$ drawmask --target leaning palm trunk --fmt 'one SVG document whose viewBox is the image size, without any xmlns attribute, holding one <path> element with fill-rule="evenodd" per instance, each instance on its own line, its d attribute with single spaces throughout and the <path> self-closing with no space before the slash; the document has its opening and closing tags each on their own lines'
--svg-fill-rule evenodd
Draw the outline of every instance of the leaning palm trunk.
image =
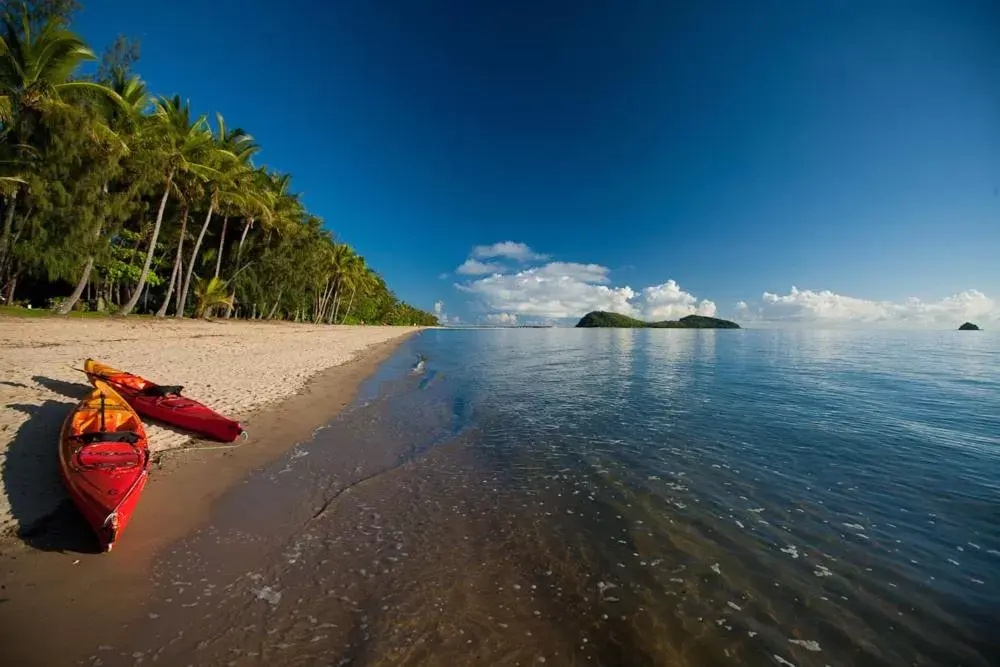
<svg viewBox="0 0 1000 667">
<path fill-rule="evenodd" d="M 270 320 L 273 318 L 280 304 L 281 297 L 283 293 L 283 290 L 279 290 L 278 296 L 273 306 L 265 319 Z"/>
<path fill-rule="evenodd" d="M 240 269 L 239 265 L 240 263 L 243 247 L 247 237 L 248 233 L 254 222 L 254 218 L 251 217 L 246 219 L 237 250 L 237 254 L 236 258 L 237 270 Z M 227 307 L 225 319 L 229 319 L 231 317 L 233 309 L 233 304 L 235 304 L 235 290 L 230 294 L 231 298 L 231 305 Z"/>
<path fill-rule="evenodd" d="M 180 270 L 178 264 L 175 262 L 172 270 L 167 292 L 163 301 L 160 307 L 157 311 L 155 315 L 158 318 L 164 318 L 168 309 L 171 296 Z"/>
<path fill-rule="evenodd" d="M 188 209 L 186 204 L 182 207 L 181 216 L 181 225 L 180 234 L 170 281 L 168 287 L 164 300 L 157 312 L 156 317 L 161 318 L 165 317 L 169 306 L 170 299 L 173 293 L 175 285 L 179 280 L 182 269 L 182 251 L 186 230 L 186 225 L 188 217 Z"/>
<path fill-rule="evenodd" d="M 65 315 L 69 313 L 79 300 L 84 290 L 89 282 L 89 278 L 95 262 L 92 254 L 88 259 L 83 270 L 80 280 L 69 298 L 61 304 L 57 311 L 58 315 Z M 103 225 L 102 223 L 95 229 L 94 238 L 95 241 L 99 240 Z M 107 189 L 105 185 L 105 193 Z"/>
<path fill-rule="evenodd" d="M 65 315 L 69 313 L 79 300 L 88 283 L 95 261 L 93 256 L 88 258 L 79 281 L 71 295 L 61 304 L 57 310 L 58 315 Z"/>
<path fill-rule="evenodd" d="M 341 324 L 345 324 L 348 316 L 349 316 L 353 303 L 354 298 L 356 291 L 356 287 L 352 287 L 352 291 L 347 308 L 344 315 L 342 321 L 341 319 Z"/>
<path fill-rule="evenodd" d="M 163 194 L 159 207 L 147 255 L 140 275 L 139 282 L 127 303 L 121 308 L 120 315 L 127 316 L 135 307 L 145 286 L 154 254 L 158 237 L 162 224 L 163 217 L 170 190 L 174 173 L 172 168 L 166 180 Z"/>
<path fill-rule="evenodd" d="M 327 324 L 333 324 L 334 310 L 334 301 L 335 300 L 331 299 L 324 314 L 324 319 Z"/>
<path fill-rule="evenodd" d="M 224 248 L 228 220 L 228 216 L 224 216 L 221 232 L 214 277 L 219 279 Z"/>
<path fill-rule="evenodd" d="M 237 251 L 237 265 L 239 262 L 242 252 L 248 233 L 252 226 L 255 218 L 251 217 L 246 220 L 241 236 Z"/>
<path fill-rule="evenodd" d="M 328 310 L 328 304 L 330 304 L 330 299 L 332 295 L 334 286 L 333 282 L 328 280 L 328 284 L 324 287 L 323 296 L 319 301 L 316 308 L 314 320 L 317 323 L 322 322 L 326 317 Z"/>
<path fill-rule="evenodd" d="M 334 302 L 334 311 L 333 315 L 332 322 L 336 322 L 340 304 L 341 302 L 341 279 L 339 275 L 336 280 L 336 284 Z"/>
<path fill-rule="evenodd" d="M 215 203 L 213 200 L 210 204 L 204 223 L 201 228 L 192 251 L 181 293 L 180 306 L 175 316 L 179 318 L 183 317 L 194 268 L 201 245 L 208 227 L 211 221 Z"/>
</svg>

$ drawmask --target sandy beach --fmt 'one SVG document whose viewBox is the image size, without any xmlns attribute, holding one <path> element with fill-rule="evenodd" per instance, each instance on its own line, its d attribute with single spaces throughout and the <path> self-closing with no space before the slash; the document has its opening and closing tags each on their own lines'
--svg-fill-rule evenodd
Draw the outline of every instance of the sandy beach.
<svg viewBox="0 0 1000 667">
<path fill-rule="evenodd" d="M 67 320 L 55 318 L 0 318 L 0 528 L 0 534 L 10 535 L 30 530 L 53 513 L 66 497 L 58 475 L 55 444 L 62 421 L 74 403 L 88 391 L 87 379 L 77 370 L 88 356 L 163 383 L 184 385 L 185 393 L 228 415 L 241 420 L 300 391 L 319 372 L 351 361 L 373 346 L 405 337 L 416 329 L 404 327 L 337 327 L 282 323 L 127 320 Z M 146 423 L 151 448 L 155 453 L 185 447 L 192 439 L 184 432 Z M 260 440 L 251 429 L 249 446 Z"/>
</svg>

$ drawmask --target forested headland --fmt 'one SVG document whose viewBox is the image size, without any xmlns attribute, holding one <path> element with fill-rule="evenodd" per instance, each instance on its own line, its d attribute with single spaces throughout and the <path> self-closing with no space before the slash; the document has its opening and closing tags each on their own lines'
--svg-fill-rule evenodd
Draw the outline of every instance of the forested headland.
<svg viewBox="0 0 1000 667">
<path fill-rule="evenodd" d="M 38 0 L 26 3 L 4 3 L 0 55 L 0 304 L 50 308 L 61 314 L 82 311 L 164 316 L 294 320 L 304 322 L 435 325 L 436 317 L 400 301 L 373 268 L 318 217 L 309 213 L 294 190 L 291 175 L 254 162 L 260 148 L 249 132 L 219 115 L 196 115 L 181 95 L 157 95 L 150 92 L 136 70 L 140 45 L 122 36 L 99 56 L 70 28 L 73 14 L 81 8 L 75 0 Z"/>
</svg>

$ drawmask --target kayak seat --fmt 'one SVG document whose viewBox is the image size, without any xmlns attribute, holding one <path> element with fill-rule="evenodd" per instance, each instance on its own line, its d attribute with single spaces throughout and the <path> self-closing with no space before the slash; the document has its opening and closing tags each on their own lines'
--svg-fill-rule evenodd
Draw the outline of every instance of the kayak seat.
<svg viewBox="0 0 1000 667">
<path fill-rule="evenodd" d="M 76 457 L 79 464 L 84 467 L 125 467 L 138 466 L 143 463 L 143 452 L 130 443 L 124 442 L 95 442 L 83 446 L 77 453 Z"/>
<path fill-rule="evenodd" d="M 97 431 L 95 432 L 86 432 L 77 436 L 77 439 L 87 445 L 94 443 L 125 443 L 133 445 L 139 442 L 141 436 L 131 431 L 115 431 L 103 432 Z"/>
<path fill-rule="evenodd" d="M 153 385 L 144 389 L 140 392 L 142 395 L 156 397 L 163 397 L 173 395 L 179 396 L 183 390 L 183 386 L 165 386 Z"/>
</svg>

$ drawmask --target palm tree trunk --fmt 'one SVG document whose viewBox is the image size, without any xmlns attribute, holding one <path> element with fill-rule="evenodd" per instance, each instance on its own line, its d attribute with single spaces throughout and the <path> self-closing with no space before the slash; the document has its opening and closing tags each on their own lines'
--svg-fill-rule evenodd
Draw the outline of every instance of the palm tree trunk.
<svg viewBox="0 0 1000 667">
<path fill-rule="evenodd" d="M 7 290 L 5 298 L 5 305 L 14 305 L 13 303 L 18 276 L 16 271 L 9 272 L 9 279 L 6 286 Z"/>
<path fill-rule="evenodd" d="M 169 305 L 170 299 L 173 294 L 175 284 L 180 269 L 176 260 L 173 266 L 167 292 L 159 308 L 155 314 L 155 317 L 160 318 L 165 318 Z"/>
<path fill-rule="evenodd" d="M 193 273 L 197 258 L 198 253 L 208 227 L 211 221 L 215 203 L 214 198 L 210 205 L 204 222 L 201 228 L 192 251 L 181 293 L 180 307 L 174 316 L 179 318 L 184 317 L 184 311 Z"/>
<path fill-rule="evenodd" d="M 254 222 L 254 218 L 250 216 L 245 223 L 238 246 L 237 255 L 237 265 L 238 265 L 242 253 L 243 247 L 247 237 L 248 233 Z"/>
<path fill-rule="evenodd" d="M 58 315 L 65 315 L 69 313 L 79 300 L 84 290 L 88 285 L 91 272 L 94 265 L 94 257 L 91 256 L 86 263 L 79 281 L 71 295 L 61 304 L 57 311 Z"/>
<path fill-rule="evenodd" d="M 339 275 L 336 279 L 336 286 L 334 300 L 334 307 L 333 322 L 336 322 L 338 312 L 341 301 L 341 289 L 340 291 L 341 279 Z"/>
<path fill-rule="evenodd" d="M 3 227 L 0 233 L 0 278 L 6 274 L 7 262 L 10 252 L 8 248 L 10 244 L 10 240 L 16 206 L 17 190 L 11 196 L 5 213 Z"/>
<path fill-rule="evenodd" d="M 236 261 L 237 269 L 238 271 L 242 252 L 248 233 L 254 222 L 254 217 L 249 217 L 245 222 L 238 247 Z M 231 305 L 227 307 L 225 319 L 230 319 L 233 311 L 233 306 Z M 235 303 L 235 289 L 230 294 L 232 303 Z"/>
<path fill-rule="evenodd" d="M 90 256 L 87 261 L 81 276 L 80 280 L 69 298 L 61 304 L 57 312 L 60 315 L 65 315 L 69 313 L 79 300 L 89 282 L 89 278 L 94 265 L 94 257 Z M 99 224 L 95 231 L 94 240 L 99 240 L 101 232 L 103 228 L 103 224 Z M 105 193 L 107 188 L 105 185 Z"/>
<path fill-rule="evenodd" d="M 186 231 L 186 225 L 188 218 L 188 206 L 183 204 L 181 214 L 181 225 L 180 234 L 170 281 L 168 287 L 164 300 L 156 314 L 156 317 L 161 318 L 165 317 L 175 285 L 179 280 L 182 268 L 182 249 Z"/>
<path fill-rule="evenodd" d="M 354 298 L 356 291 L 356 286 L 353 286 L 351 296 L 346 310 L 342 320 L 341 319 L 341 324 L 347 323 L 345 322 L 350 313 L 353 303 Z"/>
<path fill-rule="evenodd" d="M 314 315 L 314 322 L 319 323 L 325 319 L 327 312 L 327 306 L 329 302 L 333 287 L 332 281 L 328 278 L 323 290 L 322 296 L 318 301 Z"/>
<path fill-rule="evenodd" d="M 279 290 L 278 296 L 273 307 L 265 319 L 270 320 L 274 317 L 279 305 L 283 290 Z"/>
<path fill-rule="evenodd" d="M 218 278 L 220 274 L 222 260 L 223 254 L 228 220 L 228 216 L 224 216 L 224 219 L 220 236 L 219 248 L 217 256 L 217 259 L 214 277 Z"/>
<path fill-rule="evenodd" d="M 143 268 L 140 274 L 139 284 L 129 300 L 123 307 L 119 314 L 126 317 L 135 308 L 147 279 L 151 263 L 155 252 L 156 244 L 162 224 L 163 217 L 171 186 L 174 173 L 172 168 L 166 180 L 163 195 L 159 207 L 155 224 Z"/>
</svg>

